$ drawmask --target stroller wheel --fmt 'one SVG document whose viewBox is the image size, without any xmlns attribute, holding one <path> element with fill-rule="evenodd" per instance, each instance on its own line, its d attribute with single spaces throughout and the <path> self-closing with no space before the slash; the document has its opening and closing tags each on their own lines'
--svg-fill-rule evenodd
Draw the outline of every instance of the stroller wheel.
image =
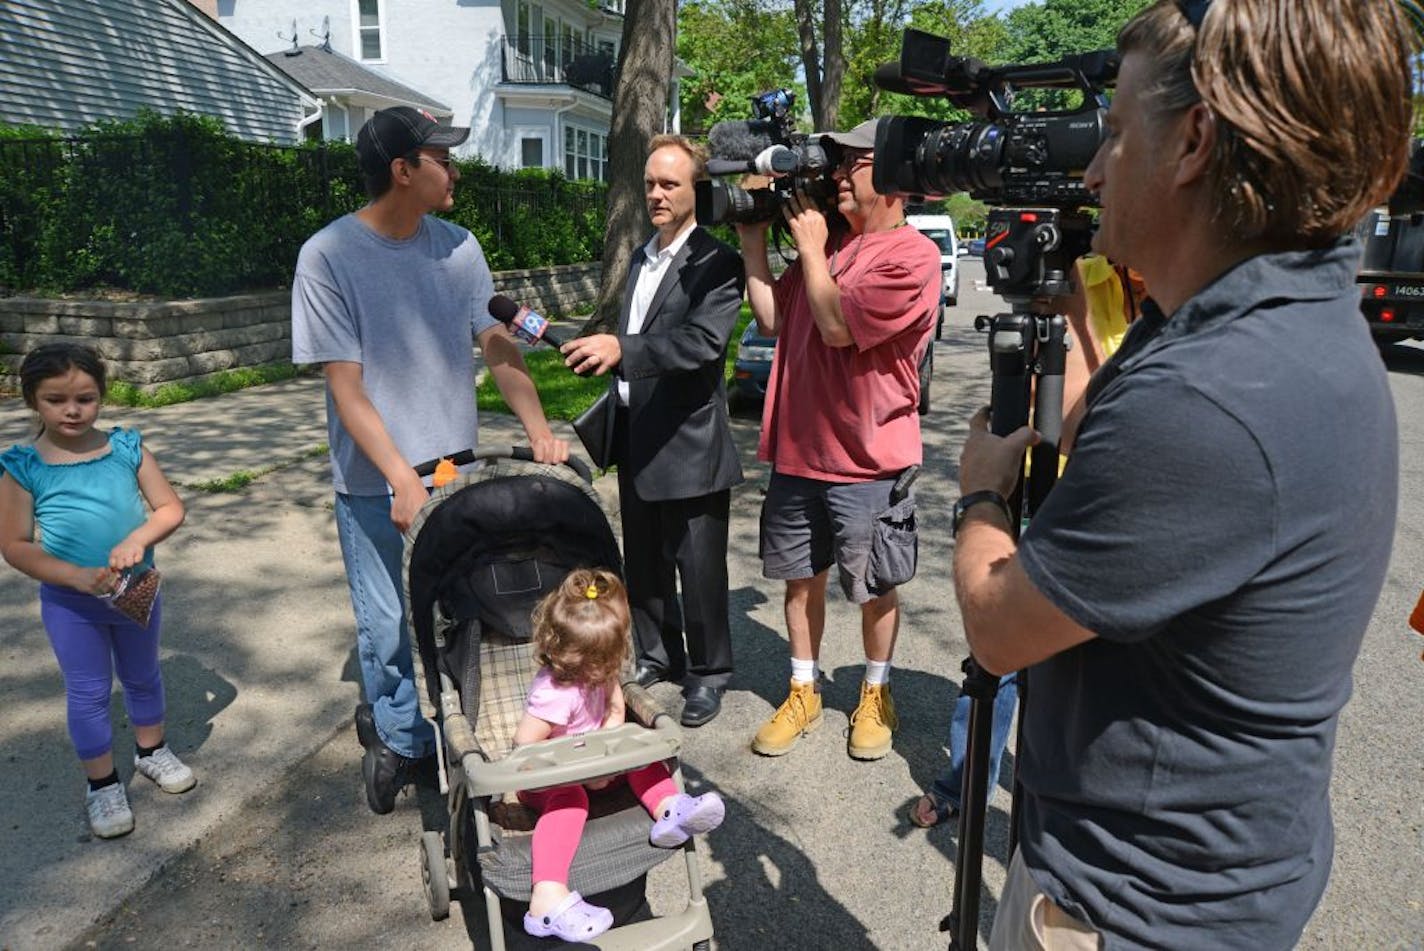
<svg viewBox="0 0 1424 951">
<path fill-rule="evenodd" d="M 427 831 L 422 834 L 420 849 L 420 862 L 422 883 L 432 919 L 438 921 L 443 920 L 448 917 L 450 906 L 450 883 L 443 843 L 440 833 L 435 831 Z"/>
</svg>

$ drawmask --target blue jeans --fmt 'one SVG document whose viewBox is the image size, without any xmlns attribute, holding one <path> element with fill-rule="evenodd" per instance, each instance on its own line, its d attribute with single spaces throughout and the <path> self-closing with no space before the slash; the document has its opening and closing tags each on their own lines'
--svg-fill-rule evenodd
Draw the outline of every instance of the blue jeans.
<svg viewBox="0 0 1424 951">
<path fill-rule="evenodd" d="M 971 704 L 971 697 L 962 693 L 957 700 L 951 723 L 949 736 L 950 766 L 935 779 L 931 794 L 937 803 L 946 803 L 956 810 L 960 808 Z M 993 706 L 987 793 L 990 797 L 999 776 L 1002 757 L 1005 750 L 1017 700 L 1016 674 L 1011 673 L 1001 678 Z"/>
<path fill-rule="evenodd" d="M 403 540 L 390 518 L 391 508 L 389 496 L 358 496 L 336 493 L 335 506 L 336 522 L 356 622 L 358 655 L 366 701 L 372 705 L 377 732 L 388 747 L 406 758 L 422 758 L 433 753 L 433 728 L 421 717 L 413 676 L 411 647 L 405 632 L 401 568 Z"/>
</svg>

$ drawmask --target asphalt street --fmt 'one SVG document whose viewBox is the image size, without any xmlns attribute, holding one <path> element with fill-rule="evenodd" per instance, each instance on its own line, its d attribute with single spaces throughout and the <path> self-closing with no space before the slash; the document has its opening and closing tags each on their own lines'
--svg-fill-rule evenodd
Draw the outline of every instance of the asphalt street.
<svg viewBox="0 0 1424 951">
<path fill-rule="evenodd" d="M 0 949 L 169 947 L 458 948 L 482 941 L 482 904 L 455 905 L 448 921 L 432 922 L 425 910 L 417 862 L 420 832 L 443 822 L 443 805 L 428 776 L 385 817 L 364 806 L 351 710 L 358 698 L 352 623 L 330 509 L 320 380 L 302 379 L 175 407 L 105 413 L 105 419 L 139 426 L 189 505 L 189 522 L 158 554 L 165 576 L 164 672 L 168 683 L 171 741 L 200 777 L 196 791 L 168 797 L 140 778 L 130 786 L 138 829 L 120 841 L 91 840 L 82 815 L 83 782 L 65 735 L 62 683 L 40 624 L 32 583 L 12 570 L 0 571 L 0 784 Z M 685 736 L 685 770 L 695 788 L 717 788 L 728 801 L 727 821 L 703 845 L 702 869 L 720 948 L 934 949 L 948 944 L 937 925 L 949 908 L 956 844 L 954 829 L 919 830 L 908 824 L 906 807 L 938 770 L 965 646 L 949 579 L 948 511 L 956 495 L 955 462 L 968 418 L 989 395 L 986 340 L 971 328 L 974 315 L 999 310 L 975 259 L 963 259 L 961 305 L 951 311 L 937 348 L 931 412 L 925 418 L 926 467 L 916 486 L 922 531 L 919 575 L 902 589 L 904 616 L 892 685 L 902 724 L 891 756 L 870 764 L 848 759 L 844 739 L 862 670 L 857 611 L 834 596 L 824 645 L 827 723 L 785 758 L 758 758 L 746 743 L 784 695 L 788 673 L 780 588 L 759 576 L 756 521 L 767 472 L 753 458 L 758 419 L 744 414 L 734 422 L 749 479 L 734 493 L 730 575 L 737 673 L 718 720 Z M 1424 347 L 1391 347 L 1386 357 L 1401 423 L 1402 500 L 1390 574 L 1355 670 L 1355 694 L 1341 717 L 1333 792 L 1337 839 L 1333 876 L 1300 946 L 1315 949 L 1424 949 L 1424 746 L 1418 733 L 1424 721 L 1424 641 L 1405 624 L 1424 582 Z M 983 935 L 1003 879 L 1009 794 L 995 791 L 987 827 Z M 655 870 L 648 889 L 654 912 L 678 909 L 687 892 L 679 862 Z M 6 444 L 27 438 L 28 416 L 16 400 L 0 401 L 0 432 Z M 278 465 L 238 494 L 200 491 L 201 482 Z M 132 735 L 115 692 L 116 750 L 127 750 Z M 514 438 L 508 419 L 485 419 L 486 442 Z M 677 688 L 660 684 L 653 692 L 676 712 Z M 614 513 L 617 499 L 605 477 L 598 487 Z"/>
</svg>

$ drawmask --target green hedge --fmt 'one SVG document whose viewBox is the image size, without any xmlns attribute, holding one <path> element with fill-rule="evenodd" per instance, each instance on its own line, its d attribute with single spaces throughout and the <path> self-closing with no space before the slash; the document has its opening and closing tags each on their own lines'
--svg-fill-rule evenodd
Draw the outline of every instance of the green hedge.
<svg viewBox="0 0 1424 951">
<path fill-rule="evenodd" d="M 176 297 L 217 295 L 288 284 L 300 244 L 327 222 L 366 202 L 351 145 L 332 142 L 284 148 L 244 142 L 226 134 L 218 120 L 189 114 L 166 117 L 147 112 L 130 121 L 100 123 L 69 139 L 31 127 L 0 127 L 0 288 L 55 294 L 105 288 Z M 571 182 L 545 170 L 500 171 L 478 160 L 457 162 L 462 177 L 448 218 L 470 229 L 480 240 L 493 270 L 595 261 L 601 254 L 607 187 L 597 182 Z"/>
</svg>

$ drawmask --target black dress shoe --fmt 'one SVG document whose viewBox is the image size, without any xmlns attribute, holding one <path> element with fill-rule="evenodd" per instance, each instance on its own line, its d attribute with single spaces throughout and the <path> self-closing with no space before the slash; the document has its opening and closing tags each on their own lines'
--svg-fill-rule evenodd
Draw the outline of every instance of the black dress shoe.
<svg viewBox="0 0 1424 951">
<path fill-rule="evenodd" d="M 676 682 L 682 678 L 675 676 L 666 669 L 640 663 L 636 668 L 634 680 L 641 686 L 648 687 L 661 682 Z"/>
<path fill-rule="evenodd" d="M 696 686 L 685 692 L 685 704 L 681 714 L 681 725 L 688 727 L 700 727 L 715 718 L 720 711 L 723 688 L 707 686 Z"/>
<path fill-rule="evenodd" d="M 412 760 L 402 756 L 387 746 L 377 733 L 372 709 L 369 704 L 363 703 L 357 706 L 354 717 L 359 740 L 366 751 L 362 761 L 362 772 L 368 805 L 375 814 L 387 814 L 393 811 L 396 797 L 407 783 Z"/>
</svg>

